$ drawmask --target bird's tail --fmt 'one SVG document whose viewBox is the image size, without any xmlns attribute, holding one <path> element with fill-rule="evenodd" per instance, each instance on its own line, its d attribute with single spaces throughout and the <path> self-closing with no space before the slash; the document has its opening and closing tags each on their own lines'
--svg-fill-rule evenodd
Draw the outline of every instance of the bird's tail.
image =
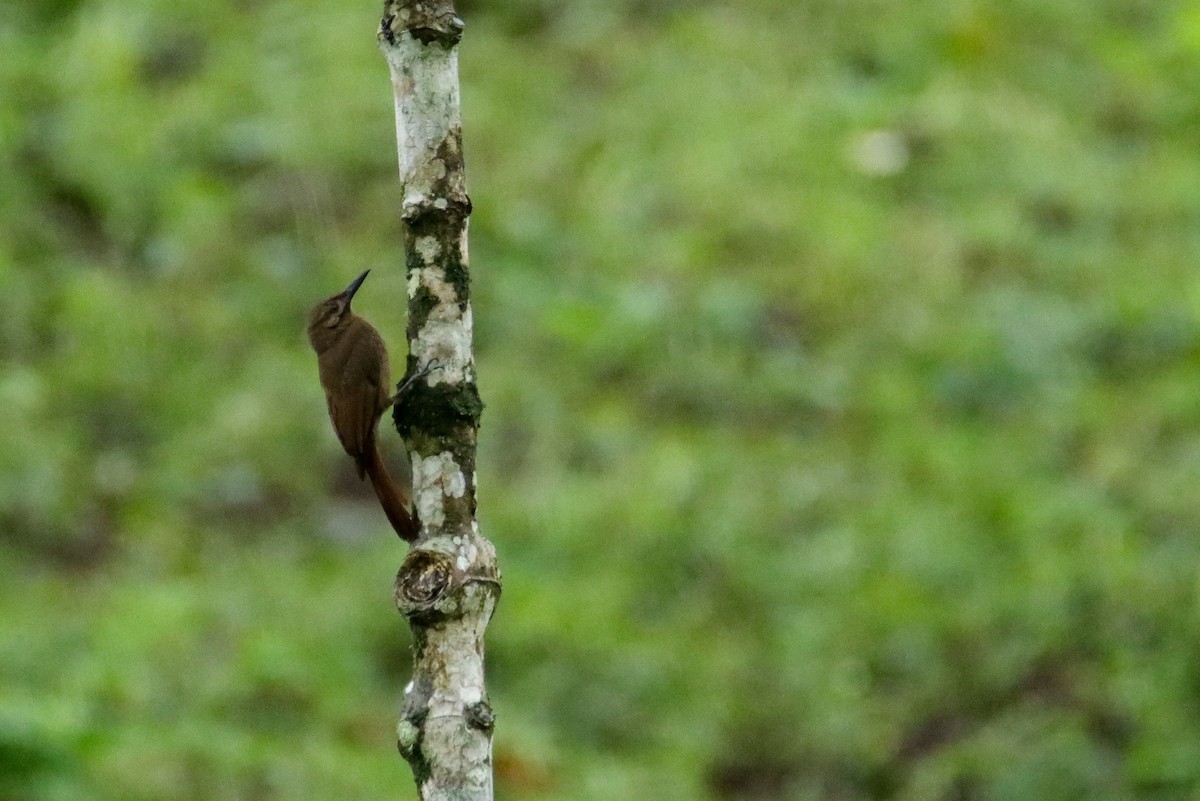
<svg viewBox="0 0 1200 801">
<path fill-rule="evenodd" d="M 411 542 L 415 540 L 419 531 L 418 525 L 412 514 L 406 510 L 407 499 L 394 483 L 377 447 L 372 443 L 369 460 L 363 466 L 381 505 L 391 525 L 398 535 L 406 541 Z"/>
</svg>

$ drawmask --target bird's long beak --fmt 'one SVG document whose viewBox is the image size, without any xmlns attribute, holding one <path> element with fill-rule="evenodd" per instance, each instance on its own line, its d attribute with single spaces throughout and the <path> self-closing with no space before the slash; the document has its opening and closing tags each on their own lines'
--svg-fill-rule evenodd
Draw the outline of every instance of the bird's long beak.
<svg viewBox="0 0 1200 801">
<path fill-rule="evenodd" d="M 342 294 L 346 297 L 347 301 L 351 300 L 359 288 L 370 272 L 369 269 L 365 271 L 350 284 Z"/>
</svg>

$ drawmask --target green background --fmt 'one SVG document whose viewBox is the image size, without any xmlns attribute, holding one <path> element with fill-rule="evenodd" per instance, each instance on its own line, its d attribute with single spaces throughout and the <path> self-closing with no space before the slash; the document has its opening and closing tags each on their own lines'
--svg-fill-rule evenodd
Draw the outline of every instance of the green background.
<svg viewBox="0 0 1200 801">
<path fill-rule="evenodd" d="M 509 799 L 1189 799 L 1200 793 L 1200 391 L 1200 7 L 1170 0 L 811 0 L 694 3 L 666 0 L 464 0 L 461 54 L 478 366 L 485 408 L 480 444 L 480 520 L 500 554 L 506 588 L 488 637 L 498 796 Z M 412 642 L 389 597 L 403 550 L 334 439 L 302 328 L 307 307 L 372 267 L 357 304 L 403 359 L 404 283 L 391 87 L 373 38 L 380 7 L 334 0 L 7 0 L 0 25 L 0 799 L 414 799 L 393 735 Z M 388 430 L 383 447 L 399 461 L 400 441 Z"/>
</svg>

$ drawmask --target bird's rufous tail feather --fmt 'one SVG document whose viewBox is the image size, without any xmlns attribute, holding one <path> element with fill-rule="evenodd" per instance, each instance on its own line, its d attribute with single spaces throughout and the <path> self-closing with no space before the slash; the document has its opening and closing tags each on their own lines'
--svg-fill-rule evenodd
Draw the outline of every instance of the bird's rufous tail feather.
<svg viewBox="0 0 1200 801">
<path fill-rule="evenodd" d="M 406 509 L 406 498 L 393 482 L 377 447 L 372 445 L 370 458 L 365 465 L 365 471 L 371 482 L 372 486 L 389 521 L 396 532 L 402 539 L 411 542 L 417 538 L 418 526 L 414 518 Z"/>
</svg>

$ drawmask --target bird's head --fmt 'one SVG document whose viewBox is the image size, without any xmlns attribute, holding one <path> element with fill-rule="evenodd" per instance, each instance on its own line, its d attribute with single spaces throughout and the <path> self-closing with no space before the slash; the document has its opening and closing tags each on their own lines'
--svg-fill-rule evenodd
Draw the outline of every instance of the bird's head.
<svg viewBox="0 0 1200 801">
<path fill-rule="evenodd" d="M 323 300 L 314 306 L 309 314 L 307 332 L 311 344 L 319 353 L 322 349 L 321 345 L 331 340 L 351 316 L 351 300 L 371 270 L 367 270 L 355 279 L 346 289 Z"/>
</svg>

